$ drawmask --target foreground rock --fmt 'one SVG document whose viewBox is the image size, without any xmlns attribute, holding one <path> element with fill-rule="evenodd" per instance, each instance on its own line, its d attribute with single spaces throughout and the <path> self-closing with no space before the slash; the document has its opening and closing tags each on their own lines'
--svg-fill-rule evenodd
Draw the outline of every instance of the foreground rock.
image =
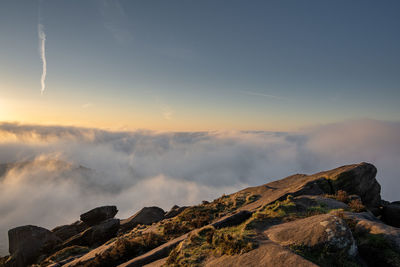
<svg viewBox="0 0 400 267">
<path fill-rule="evenodd" d="M 6 266 L 11 266 L 22 267 L 34 263 L 37 258 L 41 255 L 51 252 L 55 247 L 55 246 L 61 242 L 59 238 L 50 231 L 44 228 L 39 227 L 30 225 L 19 227 L 9 230 L 8 234 L 9 238 L 9 250 L 11 257 L 7 261 Z"/>
<path fill-rule="evenodd" d="M 82 221 L 89 226 L 92 226 L 97 224 L 108 219 L 114 218 L 118 211 L 116 206 L 101 206 L 103 207 L 98 207 L 80 215 L 80 220 Z"/>
<path fill-rule="evenodd" d="M 287 266 L 306 267 L 315 267 L 319 266 L 311 262 L 292 252 L 292 251 L 274 243 L 273 242 L 264 240 L 260 244 L 258 248 L 251 251 L 247 253 L 240 255 L 225 255 L 221 257 L 215 258 L 211 257 L 206 263 L 205 266 L 214 267 L 224 266 L 241 267 L 243 266 L 252 267 L 264 266 L 269 267 Z"/>
<path fill-rule="evenodd" d="M 122 231 L 126 231 L 134 227 L 139 224 L 149 225 L 150 224 L 163 220 L 165 216 L 163 215 L 165 214 L 164 210 L 158 207 L 144 207 L 138 212 L 132 216 L 127 219 L 121 220 L 121 229 Z"/>
<path fill-rule="evenodd" d="M 325 253 L 345 253 L 351 256 L 355 256 L 357 252 L 357 246 L 350 230 L 345 222 L 339 217 L 329 214 L 323 214 L 274 226 L 268 229 L 265 233 L 269 239 L 283 246 L 292 246 L 308 250 L 313 249 L 322 251 Z"/>
</svg>

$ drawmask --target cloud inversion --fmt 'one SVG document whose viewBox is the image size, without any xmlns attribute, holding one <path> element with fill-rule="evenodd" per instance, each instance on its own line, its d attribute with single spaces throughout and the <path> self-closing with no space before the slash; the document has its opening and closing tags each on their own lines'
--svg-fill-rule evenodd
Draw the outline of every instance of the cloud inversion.
<svg viewBox="0 0 400 267">
<path fill-rule="evenodd" d="M 400 123 L 369 120 L 359 120 L 321 126 L 294 133 L 254 132 L 197 132 L 181 133 L 144 131 L 128 132 L 112 132 L 94 129 L 68 127 L 24 125 L 9 123 L 0 124 L 0 163 L 13 162 L 26 162 L 0 171 L 0 253 L 5 254 L 7 247 L 7 230 L 18 225 L 32 224 L 50 228 L 62 224 L 70 223 L 79 218 L 79 214 L 100 205 L 116 205 L 120 211 L 116 216 L 120 218 L 128 217 L 144 206 L 156 205 L 168 210 L 173 204 L 184 205 L 196 204 L 204 199 L 211 200 L 223 194 L 228 194 L 248 186 L 259 185 L 297 173 L 312 173 L 348 164 L 366 161 L 374 164 L 378 169 L 377 179 L 382 186 L 383 199 L 392 201 L 399 197 L 398 168 L 400 164 Z"/>
</svg>

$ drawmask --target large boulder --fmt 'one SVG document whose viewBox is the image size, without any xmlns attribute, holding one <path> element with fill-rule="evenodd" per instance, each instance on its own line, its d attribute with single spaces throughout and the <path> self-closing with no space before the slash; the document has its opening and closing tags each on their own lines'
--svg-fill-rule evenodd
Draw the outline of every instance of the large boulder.
<svg viewBox="0 0 400 267">
<path fill-rule="evenodd" d="M 80 215 L 80 220 L 87 224 L 87 225 L 92 226 L 97 224 L 108 219 L 114 218 L 118 211 L 116 206 L 101 206 L 103 207 L 98 207 Z"/>
<path fill-rule="evenodd" d="M 383 220 L 388 224 L 392 226 L 400 228 L 400 203 L 396 202 L 395 202 L 393 203 L 392 203 L 383 207 Z"/>
<path fill-rule="evenodd" d="M 111 219 L 106 220 L 99 224 L 91 227 L 65 241 L 61 246 L 63 248 L 76 245 L 81 246 L 89 246 L 91 247 L 100 245 L 103 243 L 116 236 L 120 225 L 119 219 L 115 219 L 111 218 Z"/>
<path fill-rule="evenodd" d="M 10 257 L 7 261 L 6 266 L 11 266 L 22 267 L 34 263 L 37 258 L 41 255 L 50 253 L 61 241 L 57 236 L 50 231 L 44 228 L 31 225 L 28 225 L 14 228 L 8 231 L 9 243 L 9 247 Z"/>
<path fill-rule="evenodd" d="M 325 214 L 308 217 L 307 218 L 294 221 L 273 226 L 265 231 L 265 233 L 270 240 L 283 246 L 291 246 L 309 249 L 319 249 L 325 252 L 327 251 L 331 253 L 343 252 L 351 256 L 355 256 L 357 252 L 357 247 L 351 231 L 343 219 L 331 214 Z"/>
<path fill-rule="evenodd" d="M 88 226 L 84 223 L 81 221 L 77 221 L 69 225 L 65 225 L 59 226 L 51 230 L 54 234 L 62 240 L 64 241 L 81 232 L 82 232 L 88 228 Z"/>
<path fill-rule="evenodd" d="M 128 230 L 134 227 L 139 224 L 149 225 L 155 222 L 161 221 L 165 218 L 165 214 L 164 210 L 158 207 L 145 207 L 135 214 L 127 219 L 121 220 L 121 230 L 124 231 Z"/>
</svg>

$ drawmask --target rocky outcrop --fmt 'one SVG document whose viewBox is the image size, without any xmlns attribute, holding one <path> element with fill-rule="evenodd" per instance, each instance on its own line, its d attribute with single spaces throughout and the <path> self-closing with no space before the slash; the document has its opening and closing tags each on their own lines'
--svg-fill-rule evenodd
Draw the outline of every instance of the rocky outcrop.
<svg viewBox="0 0 400 267">
<path fill-rule="evenodd" d="M 55 246 L 61 242 L 59 238 L 50 231 L 44 228 L 39 227 L 30 225 L 19 227 L 9 230 L 8 234 L 9 238 L 9 250 L 11 257 L 7 261 L 6 266 L 24 267 L 35 262 L 35 261 L 40 255 L 50 253 L 55 247 Z"/>
<path fill-rule="evenodd" d="M 355 194 L 361 197 L 363 203 L 369 208 L 381 206 L 380 186 L 375 177 L 377 170 L 372 164 L 366 163 L 347 165 L 329 171 L 321 172 L 312 175 L 298 174 L 260 186 L 247 188 L 238 193 L 246 193 L 261 196 L 258 200 L 242 207 L 242 209 L 253 210 L 263 205 L 266 205 L 277 200 L 284 200 L 289 195 L 295 196 L 308 195 L 315 195 L 334 194 L 340 190 L 346 191 L 350 195 Z"/>
<path fill-rule="evenodd" d="M 50 231 L 54 232 L 53 233 L 63 241 L 64 241 L 70 238 L 75 235 L 80 234 L 78 233 L 82 232 L 88 228 L 88 226 L 84 223 L 81 221 L 77 221 L 69 225 L 65 225 L 59 226 Z"/>
<path fill-rule="evenodd" d="M 103 207 L 98 207 L 80 215 L 80 220 L 82 221 L 89 226 L 92 226 L 97 224 L 108 219 L 114 218 L 118 211 L 116 206 L 101 206 Z"/>
<path fill-rule="evenodd" d="M 140 224 L 148 225 L 162 220 L 165 218 L 164 215 L 165 214 L 164 210 L 158 207 L 145 207 L 135 214 L 127 219 L 121 220 L 121 230 L 124 231 L 131 229 L 137 225 Z"/>
<path fill-rule="evenodd" d="M 366 206 L 371 207 L 376 207 L 380 206 L 381 202 L 381 198 L 380 193 L 381 188 L 375 177 L 378 170 L 371 164 L 365 163 L 361 163 L 356 166 L 345 171 L 340 172 L 336 174 L 332 175 L 328 178 L 330 183 L 335 191 L 341 190 L 346 191 L 349 195 L 354 194 L 360 196 L 362 201 Z"/>
<path fill-rule="evenodd" d="M 119 219 L 109 219 L 97 225 L 90 227 L 84 231 L 72 237 L 64 242 L 61 246 L 63 248 L 75 245 L 82 246 L 91 246 L 91 247 L 100 245 L 106 241 L 116 236 L 120 225 Z"/>
<path fill-rule="evenodd" d="M 400 266 L 400 228 L 394 227 L 399 225 L 399 203 L 382 201 L 380 195 L 380 187 L 375 178 L 377 168 L 367 163 L 360 163 L 310 175 L 298 174 L 260 186 L 247 188 L 231 195 L 225 195 L 211 202 L 204 202 L 196 206 L 182 207 L 174 206 L 167 214 L 159 207 L 145 207 L 129 218 L 121 221 L 113 219 L 118 209 L 114 206 L 98 207 L 81 215 L 81 220 L 69 225 L 65 225 L 54 228 L 51 232 L 43 228 L 28 226 L 19 230 L 10 230 L 10 257 L 0 258 L 0 266 L 25 266 L 29 263 L 37 263 L 41 266 L 119 266 L 174 266 L 178 265 L 225 266 L 361 266 Z"/>
<path fill-rule="evenodd" d="M 396 202 L 398 203 L 392 203 L 387 205 L 383 207 L 383 213 L 382 211 L 383 220 L 388 224 L 392 226 L 400 228 L 400 203 Z"/>
</svg>

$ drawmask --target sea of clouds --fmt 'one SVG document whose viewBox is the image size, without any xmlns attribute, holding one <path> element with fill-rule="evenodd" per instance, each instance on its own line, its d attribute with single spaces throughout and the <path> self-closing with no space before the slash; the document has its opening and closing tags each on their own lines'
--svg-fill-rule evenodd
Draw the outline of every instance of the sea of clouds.
<svg viewBox="0 0 400 267">
<path fill-rule="evenodd" d="M 123 218 L 130 216 L 144 206 L 156 205 L 168 210 L 173 204 L 184 205 L 196 204 L 203 200 L 211 200 L 223 194 L 232 193 L 245 187 L 263 184 L 296 173 L 312 173 L 362 161 L 373 163 L 378 169 L 377 179 L 382 186 L 383 198 L 390 201 L 398 199 L 400 155 L 400 123 L 374 120 L 355 120 L 339 123 L 317 126 L 291 133 L 263 132 L 228 132 L 224 131 L 179 133 L 146 131 L 124 132 L 114 132 L 95 129 L 67 127 L 25 125 L 14 123 L 0 123 L 0 163 L 22 162 L 22 164 L 3 166 L 0 172 L 0 255 L 8 252 L 7 230 L 18 225 L 31 224 L 51 228 L 58 225 L 70 223 L 78 219 L 80 214 L 92 208 L 103 205 L 117 205 L 119 212 L 116 217 Z"/>
</svg>

